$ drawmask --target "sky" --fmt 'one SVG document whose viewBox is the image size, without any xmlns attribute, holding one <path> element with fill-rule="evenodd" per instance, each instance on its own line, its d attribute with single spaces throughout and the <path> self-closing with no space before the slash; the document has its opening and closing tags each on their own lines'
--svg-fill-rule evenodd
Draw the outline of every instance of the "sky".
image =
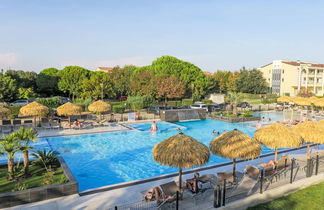
<svg viewBox="0 0 324 210">
<path fill-rule="evenodd" d="M 150 64 L 156 58 L 165 55 L 171 55 L 195 64 L 203 70 L 213 72 L 218 69 L 235 71 L 244 66 L 248 68 L 259 67 L 278 59 L 297 60 L 324 63 L 324 1 L 275 0 L 164 0 L 26 0 L 0 0 L 0 69 L 18 69 L 38 72 L 44 68 L 53 67 L 61 69 L 68 65 L 77 65 L 94 70 L 99 66 L 122 66 L 130 64 L 141 66 Z"/>
</svg>

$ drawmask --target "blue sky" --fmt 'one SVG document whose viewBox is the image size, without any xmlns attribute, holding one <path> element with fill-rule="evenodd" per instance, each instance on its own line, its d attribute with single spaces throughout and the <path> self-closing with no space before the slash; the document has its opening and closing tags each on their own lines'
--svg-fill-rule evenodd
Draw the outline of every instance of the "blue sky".
<svg viewBox="0 0 324 210">
<path fill-rule="evenodd" d="M 117 1 L 79 0 L 0 0 L 0 68 L 8 68 L 39 71 L 44 68 L 51 67 L 62 68 L 67 65 L 78 65 L 93 69 L 99 66 L 109 66 L 130 64 L 141 65 L 148 64 L 157 57 L 164 55 L 172 55 L 193 63 L 206 71 L 212 72 L 218 69 L 236 70 L 243 66 L 251 68 L 260 66 L 276 59 L 301 60 L 324 63 L 324 2 L 318 1 L 296 1 L 226 0 L 121 0 Z"/>
</svg>

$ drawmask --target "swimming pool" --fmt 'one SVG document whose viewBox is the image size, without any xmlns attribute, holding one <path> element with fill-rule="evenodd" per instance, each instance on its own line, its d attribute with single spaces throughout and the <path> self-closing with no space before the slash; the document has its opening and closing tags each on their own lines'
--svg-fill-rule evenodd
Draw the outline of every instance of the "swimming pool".
<svg viewBox="0 0 324 210">
<path fill-rule="evenodd" d="M 225 130 L 229 131 L 236 128 L 252 136 L 255 130 L 255 122 L 237 123 L 229 123 L 212 120 L 202 120 L 198 121 L 182 122 L 173 124 L 164 122 L 156 122 L 160 132 L 147 132 L 152 124 L 148 123 L 129 124 L 128 126 L 136 130 L 127 131 L 104 133 L 81 135 L 40 138 L 37 143 L 32 144 L 37 149 L 50 148 L 60 153 L 76 178 L 79 184 L 79 191 L 82 191 L 93 188 L 130 181 L 142 179 L 169 173 L 177 172 L 178 169 L 159 165 L 153 161 L 152 154 L 152 149 L 154 145 L 173 135 L 179 133 L 176 129 L 180 127 L 185 134 L 193 137 L 206 145 L 216 136 L 211 132 L 215 129 L 221 132 Z M 282 113 L 271 112 L 259 114 L 267 119 L 270 118 L 274 121 L 283 120 L 284 117 Z M 212 155 L 207 165 L 212 165 L 228 161 L 230 160 Z M 273 152 L 270 149 L 263 147 L 262 154 Z M 0 162 L 5 161 L 5 157 L 0 157 Z"/>
</svg>

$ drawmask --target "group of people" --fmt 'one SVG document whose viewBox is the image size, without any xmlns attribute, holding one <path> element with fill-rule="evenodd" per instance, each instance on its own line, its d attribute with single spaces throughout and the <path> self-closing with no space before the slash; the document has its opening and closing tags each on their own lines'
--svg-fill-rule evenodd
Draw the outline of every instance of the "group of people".
<svg viewBox="0 0 324 210">
<path fill-rule="evenodd" d="M 73 127 L 74 128 L 81 128 L 82 127 L 82 123 L 76 119 L 73 123 L 67 122 L 64 126 L 71 128 Z"/>
</svg>

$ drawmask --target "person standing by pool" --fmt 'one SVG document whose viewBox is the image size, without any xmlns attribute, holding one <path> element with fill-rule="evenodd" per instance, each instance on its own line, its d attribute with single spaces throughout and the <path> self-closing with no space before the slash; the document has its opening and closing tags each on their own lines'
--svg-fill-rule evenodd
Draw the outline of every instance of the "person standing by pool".
<svg viewBox="0 0 324 210">
<path fill-rule="evenodd" d="M 150 131 L 156 132 L 158 130 L 157 125 L 155 121 L 153 121 L 151 126 Z"/>
<path fill-rule="evenodd" d="M 261 120 L 259 120 L 256 125 L 256 129 L 258 130 L 258 129 L 262 128 L 262 123 L 259 121 Z"/>
<path fill-rule="evenodd" d="M 312 116 L 312 122 L 316 122 L 317 121 L 315 117 L 316 116 Z"/>
</svg>

